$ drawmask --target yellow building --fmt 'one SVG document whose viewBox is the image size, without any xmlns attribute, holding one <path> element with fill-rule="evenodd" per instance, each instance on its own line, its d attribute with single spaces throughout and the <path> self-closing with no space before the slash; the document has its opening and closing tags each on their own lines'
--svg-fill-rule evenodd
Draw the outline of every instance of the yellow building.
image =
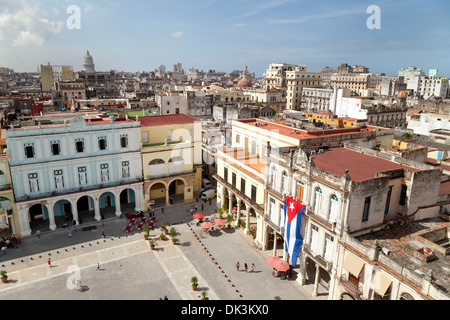
<svg viewBox="0 0 450 320">
<path fill-rule="evenodd" d="M 324 111 L 325 112 L 311 113 L 305 113 L 305 116 L 311 120 L 311 122 L 316 122 L 323 123 L 327 125 L 335 126 L 341 128 L 349 128 L 358 125 L 364 124 L 368 121 L 365 119 L 359 119 L 347 117 L 338 117 L 330 112 Z"/>
<path fill-rule="evenodd" d="M 141 153 L 144 182 L 144 200 L 147 205 L 151 199 L 157 204 L 169 205 L 174 202 L 186 201 L 192 201 L 201 187 L 202 150 L 201 141 L 201 122 L 182 114 L 171 115 L 139 117 L 141 125 L 141 140 L 142 146 Z"/>
<path fill-rule="evenodd" d="M 4 237 L 6 238 L 14 234 L 20 236 L 20 227 L 17 210 L 15 204 L 14 192 L 13 191 L 9 166 L 9 155 L 1 153 L 0 158 L 0 237 Z"/>
</svg>

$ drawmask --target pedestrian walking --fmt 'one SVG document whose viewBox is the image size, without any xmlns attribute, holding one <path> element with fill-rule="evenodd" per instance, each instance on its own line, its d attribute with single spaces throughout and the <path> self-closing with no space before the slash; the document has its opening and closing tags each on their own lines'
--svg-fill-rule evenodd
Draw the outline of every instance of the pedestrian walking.
<svg viewBox="0 0 450 320">
<path fill-rule="evenodd" d="M 236 268 L 238 272 L 239 271 L 240 265 L 238 261 L 236 264 Z"/>
<path fill-rule="evenodd" d="M 164 208 L 161 208 L 162 214 L 164 214 Z"/>
<path fill-rule="evenodd" d="M 166 296 L 165 294 L 164 300 L 168 300 L 167 294 Z"/>
<path fill-rule="evenodd" d="M 188 217 L 189 213 L 189 209 L 186 210 L 186 214 Z"/>
<path fill-rule="evenodd" d="M 40 230 L 38 230 L 37 229 L 36 234 L 38 237 L 39 239 L 40 237 Z"/>
<path fill-rule="evenodd" d="M 72 230 L 69 230 L 68 233 L 68 237 L 71 238 L 72 234 Z"/>
<path fill-rule="evenodd" d="M 50 269 L 51 267 L 51 258 L 48 259 L 48 265 Z"/>
<path fill-rule="evenodd" d="M 102 238 L 105 238 L 105 234 L 103 228 L 102 231 Z"/>
<path fill-rule="evenodd" d="M 97 264 L 97 271 L 101 270 L 100 269 L 100 266 L 98 262 Z"/>
<path fill-rule="evenodd" d="M 248 271 L 248 267 L 246 263 L 245 262 L 244 266 L 246 273 Z"/>
<path fill-rule="evenodd" d="M 205 205 L 201 204 L 201 208 L 202 212 L 204 208 L 204 206 Z"/>
<path fill-rule="evenodd" d="M 1 249 L 1 250 L 4 256 L 5 255 L 6 255 L 7 246 L 5 245 L 3 245 Z"/>
<path fill-rule="evenodd" d="M 251 270 L 249 271 L 254 272 L 255 268 L 254 262 L 253 264 L 252 262 L 251 269 Z"/>
</svg>

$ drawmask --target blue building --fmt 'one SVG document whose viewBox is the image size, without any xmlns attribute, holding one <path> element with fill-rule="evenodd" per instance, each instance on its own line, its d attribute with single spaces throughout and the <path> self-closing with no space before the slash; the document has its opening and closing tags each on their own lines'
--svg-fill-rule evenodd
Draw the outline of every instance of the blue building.
<svg viewBox="0 0 450 320">
<path fill-rule="evenodd" d="M 10 169 L 20 227 L 20 234 L 24 236 L 29 235 L 38 229 L 42 230 L 42 222 L 45 220 L 44 229 L 54 230 L 65 223 L 74 224 L 101 219 L 110 215 L 121 215 L 123 211 L 143 211 L 143 192 L 142 169 L 140 153 L 140 125 L 139 121 L 118 120 L 98 117 L 86 120 L 82 116 L 45 124 L 23 125 L 19 128 L 8 129 L 5 134 L 10 157 Z"/>
</svg>

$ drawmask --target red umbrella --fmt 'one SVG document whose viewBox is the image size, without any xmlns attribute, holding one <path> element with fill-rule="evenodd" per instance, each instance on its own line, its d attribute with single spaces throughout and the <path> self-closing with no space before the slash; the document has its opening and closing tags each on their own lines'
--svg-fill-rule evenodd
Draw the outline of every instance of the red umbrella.
<svg viewBox="0 0 450 320">
<path fill-rule="evenodd" d="M 197 219 L 201 219 L 205 217 L 205 215 L 200 213 L 197 213 L 193 215 L 193 218 Z"/>
<path fill-rule="evenodd" d="M 281 260 L 275 261 L 273 265 L 276 270 L 284 272 L 290 269 L 290 265 L 285 261 L 280 259 Z"/>
<path fill-rule="evenodd" d="M 280 258 L 276 256 L 271 256 L 267 258 L 266 261 L 268 264 L 272 264 L 273 265 L 276 261 L 280 260 Z"/>
<path fill-rule="evenodd" d="M 226 225 L 228 222 L 226 220 L 222 219 L 217 219 L 213 222 L 215 222 L 215 224 L 220 225 Z"/>
<path fill-rule="evenodd" d="M 204 229 L 208 229 L 212 227 L 214 225 L 210 222 L 203 222 L 200 226 Z"/>
</svg>

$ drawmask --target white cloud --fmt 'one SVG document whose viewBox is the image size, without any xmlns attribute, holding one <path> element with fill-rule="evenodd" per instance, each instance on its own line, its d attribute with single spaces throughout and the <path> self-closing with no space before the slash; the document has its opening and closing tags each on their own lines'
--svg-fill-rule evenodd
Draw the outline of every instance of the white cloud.
<svg viewBox="0 0 450 320">
<path fill-rule="evenodd" d="M 15 47 L 24 47 L 32 45 L 42 46 L 50 35 L 60 33 L 65 23 L 61 21 L 51 21 L 43 17 L 43 15 L 40 11 L 39 4 L 34 0 L 20 0 L 14 1 L 0 0 L 0 6 L 2 9 L 0 13 L 0 41 L 8 43 Z"/>
<path fill-rule="evenodd" d="M 274 24 L 290 24 L 301 23 L 315 20 L 319 20 L 335 18 L 352 15 L 358 14 L 362 14 L 362 16 L 365 12 L 360 9 L 356 8 L 357 9 L 346 9 L 325 13 L 314 15 L 310 15 L 297 18 L 293 19 L 275 19 L 269 20 L 269 23 Z"/>
<path fill-rule="evenodd" d="M 177 32 L 172 33 L 172 37 L 174 38 L 178 38 L 185 34 L 185 32 L 179 31 Z"/>
<path fill-rule="evenodd" d="M 239 27 L 243 27 L 249 25 L 246 23 L 235 23 L 237 24 L 233 24 L 230 26 L 236 28 Z"/>
</svg>

